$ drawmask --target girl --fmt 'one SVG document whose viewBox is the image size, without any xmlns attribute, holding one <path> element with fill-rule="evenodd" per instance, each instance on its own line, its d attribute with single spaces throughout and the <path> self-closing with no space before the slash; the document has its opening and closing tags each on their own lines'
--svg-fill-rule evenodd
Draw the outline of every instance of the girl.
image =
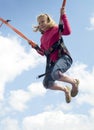
<svg viewBox="0 0 94 130">
<path fill-rule="evenodd" d="M 60 33 L 62 33 L 62 35 L 68 35 L 72 32 L 71 31 L 69 24 L 64 8 L 61 8 L 60 14 L 61 13 L 62 22 L 58 27 L 52 18 L 48 15 L 46 14 L 42 14 L 37 17 L 38 26 L 35 26 L 34 29 L 35 32 L 40 31 L 42 35 L 40 40 L 41 42 L 40 48 L 38 47 L 36 47 L 37 52 L 42 55 L 46 55 L 47 59 L 46 72 L 46 74 L 43 81 L 43 84 L 45 88 L 53 90 L 59 90 L 64 92 L 65 94 L 65 98 L 67 103 L 69 103 L 71 101 L 71 97 L 75 97 L 77 95 L 78 91 L 78 86 L 79 82 L 78 79 L 75 79 L 64 74 L 64 72 L 65 72 L 70 68 L 72 63 L 72 59 L 69 53 L 69 52 L 65 46 L 63 42 L 63 40 L 60 36 Z M 70 91 L 69 87 L 63 87 L 55 83 L 56 80 L 66 82 L 71 84 L 72 85 L 72 89 Z"/>
</svg>

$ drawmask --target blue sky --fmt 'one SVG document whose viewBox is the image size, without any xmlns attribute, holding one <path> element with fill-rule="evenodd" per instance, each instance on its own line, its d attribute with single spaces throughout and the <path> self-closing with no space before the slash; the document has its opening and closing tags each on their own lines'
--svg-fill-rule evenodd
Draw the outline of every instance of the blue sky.
<svg viewBox="0 0 94 130">
<path fill-rule="evenodd" d="M 80 130 L 93 130 L 94 118 L 94 63 L 93 59 L 94 45 L 94 0 L 84 1 L 86 0 L 81 1 L 73 0 L 67 0 L 66 11 L 69 21 L 71 26 L 72 32 L 70 36 L 65 36 L 64 39 L 65 43 L 69 49 L 74 61 L 72 66 L 67 73 L 68 74 L 80 80 L 79 93 L 76 98 L 72 98 L 72 102 L 68 105 L 65 101 L 64 94 L 65 93 L 57 91 L 47 90 L 43 87 L 42 82 L 43 78 L 37 80 L 36 78 L 39 74 L 44 73 L 45 67 L 45 58 L 36 53 L 36 51 L 29 46 L 28 43 L 15 33 L 9 28 L 4 24 L 0 29 L 0 130 L 49 130 L 63 130 Z M 36 19 L 37 15 L 41 13 L 45 13 L 50 14 L 57 23 L 58 25 L 59 17 L 59 13 L 62 2 L 62 0 L 53 0 L 49 1 L 41 0 L 23 0 L 0 0 L 0 17 L 6 19 L 11 19 L 11 24 L 21 31 L 30 39 L 34 41 L 39 45 L 41 33 L 34 33 L 32 30 L 32 26 L 37 24 Z M 63 83 L 59 84 L 67 85 Z"/>
</svg>

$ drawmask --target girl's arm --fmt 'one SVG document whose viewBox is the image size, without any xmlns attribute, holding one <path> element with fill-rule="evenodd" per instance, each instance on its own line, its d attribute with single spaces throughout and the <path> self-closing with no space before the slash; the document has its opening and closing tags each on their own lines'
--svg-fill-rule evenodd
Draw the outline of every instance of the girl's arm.
<svg viewBox="0 0 94 130">
<path fill-rule="evenodd" d="M 69 35 L 71 33 L 71 29 L 67 16 L 65 12 L 65 9 L 63 8 L 61 8 L 60 12 L 61 10 L 61 18 L 63 25 L 63 30 L 62 35 Z"/>
</svg>

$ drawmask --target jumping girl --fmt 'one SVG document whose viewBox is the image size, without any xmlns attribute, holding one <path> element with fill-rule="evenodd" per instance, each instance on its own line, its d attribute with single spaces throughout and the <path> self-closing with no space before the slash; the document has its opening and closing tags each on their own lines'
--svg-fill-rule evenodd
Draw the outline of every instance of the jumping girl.
<svg viewBox="0 0 94 130">
<path fill-rule="evenodd" d="M 37 47 L 36 49 L 39 54 L 44 55 L 47 57 L 47 61 L 45 77 L 44 76 L 43 84 L 46 89 L 57 90 L 63 91 L 65 94 L 65 98 L 67 103 L 69 103 L 71 101 L 71 97 L 75 97 L 78 93 L 78 90 L 79 80 L 71 77 L 67 75 L 65 75 L 65 73 L 71 66 L 73 61 L 68 50 L 64 44 L 63 40 L 59 33 L 61 32 L 62 35 L 68 35 L 71 33 L 71 29 L 65 12 L 65 9 L 62 7 L 60 11 L 61 15 L 62 23 L 58 26 L 52 18 L 47 14 L 40 14 L 37 18 L 38 26 L 35 26 L 34 29 L 35 32 L 40 31 L 41 35 L 42 33 L 41 40 L 40 38 L 41 43 L 40 47 Z M 69 87 L 63 87 L 59 85 L 54 81 L 57 81 L 55 80 L 64 82 L 69 83 L 73 86 L 72 87 L 70 90 Z"/>
</svg>

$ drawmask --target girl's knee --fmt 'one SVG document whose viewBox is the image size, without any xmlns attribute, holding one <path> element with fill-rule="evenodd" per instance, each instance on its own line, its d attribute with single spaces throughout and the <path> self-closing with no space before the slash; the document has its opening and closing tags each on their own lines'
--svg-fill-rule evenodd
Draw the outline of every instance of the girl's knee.
<svg viewBox="0 0 94 130">
<path fill-rule="evenodd" d="M 47 90 L 48 86 L 48 85 L 46 81 L 44 79 L 43 81 L 43 85 Z"/>
<path fill-rule="evenodd" d="M 54 84 L 54 82 L 52 81 L 47 81 L 43 80 L 43 85 L 46 89 L 50 89 Z"/>
</svg>

